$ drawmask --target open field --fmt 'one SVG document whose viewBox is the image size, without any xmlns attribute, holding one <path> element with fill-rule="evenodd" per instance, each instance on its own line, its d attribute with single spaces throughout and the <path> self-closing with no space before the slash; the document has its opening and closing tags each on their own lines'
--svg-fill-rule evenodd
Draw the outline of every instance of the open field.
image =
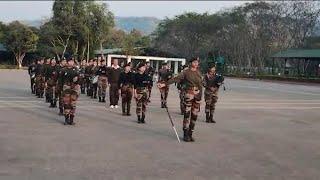
<svg viewBox="0 0 320 180">
<path fill-rule="evenodd" d="M 69 180 L 91 179 L 95 180 L 118 179 L 180 179 L 253 180 L 320 180 L 320 86 L 313 86 L 230 79 L 226 80 L 227 88 L 226 92 L 221 90 L 215 117 L 217 124 L 204 124 L 203 102 L 195 133 L 196 143 L 178 143 L 167 117 L 165 110 L 160 108 L 160 97 L 158 90 L 154 89 L 150 105 L 147 110 L 147 124 L 136 124 L 136 116 L 122 117 L 120 109 L 110 109 L 100 103 L 82 95 L 78 104 L 75 127 L 71 126 L 63 126 L 63 117 L 57 115 L 58 109 L 49 109 L 44 100 L 34 97 L 30 92 L 27 72 L 23 70 L 0 70 L 0 180 L 54 180 L 58 179 Z M 176 124 L 179 135 L 182 135 L 181 121 L 182 117 L 179 113 L 177 89 L 172 85 L 169 95 L 168 105 Z"/>
</svg>

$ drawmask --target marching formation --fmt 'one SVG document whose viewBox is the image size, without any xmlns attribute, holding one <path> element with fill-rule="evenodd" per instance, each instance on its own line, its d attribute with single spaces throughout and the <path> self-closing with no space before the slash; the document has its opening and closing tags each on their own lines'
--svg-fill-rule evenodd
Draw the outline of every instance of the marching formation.
<svg viewBox="0 0 320 180">
<path fill-rule="evenodd" d="M 45 98 L 45 101 L 50 104 L 49 108 L 59 108 L 59 115 L 64 116 L 65 120 L 64 125 L 75 125 L 75 119 L 76 105 L 80 94 L 85 94 L 93 99 L 97 99 L 100 103 L 106 103 L 107 88 L 109 87 L 109 104 L 111 109 L 115 108 L 119 108 L 119 100 L 121 96 L 121 107 L 123 116 L 131 116 L 131 104 L 133 97 L 136 102 L 136 109 L 137 121 L 140 125 L 146 123 L 146 112 L 148 103 L 150 103 L 151 92 L 154 83 L 152 78 L 156 75 L 158 79 L 156 83 L 161 95 L 161 108 L 165 108 L 169 114 L 167 103 L 170 84 L 176 83 L 179 91 L 181 113 L 183 116 L 183 140 L 187 142 L 194 141 L 193 134 L 198 115 L 204 88 L 205 110 L 207 123 L 216 123 L 213 117 L 218 95 L 219 88 L 223 83 L 224 77 L 216 73 L 214 64 L 209 65 L 207 73 L 202 75 L 199 69 L 199 58 L 193 58 L 189 60 L 189 64 L 183 66 L 179 74 L 174 76 L 167 63 L 163 63 L 161 68 L 158 71 L 151 67 L 149 62 L 141 62 L 135 67 L 130 63 L 124 64 L 121 68 L 118 59 L 113 59 L 111 67 L 107 67 L 105 59 L 93 59 L 88 61 L 84 60 L 79 63 L 72 58 L 68 59 L 63 59 L 58 62 L 54 59 L 46 59 L 41 58 L 29 66 L 28 72 L 30 76 L 31 88 L 31 92 L 39 98 Z"/>
</svg>

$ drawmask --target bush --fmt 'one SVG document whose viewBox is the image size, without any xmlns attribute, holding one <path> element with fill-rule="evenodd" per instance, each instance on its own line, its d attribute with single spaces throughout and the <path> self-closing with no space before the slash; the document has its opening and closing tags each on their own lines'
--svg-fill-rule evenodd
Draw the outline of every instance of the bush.
<svg viewBox="0 0 320 180">
<path fill-rule="evenodd" d="M 246 75 L 232 74 L 228 74 L 227 77 L 245 78 L 253 79 L 270 80 L 283 81 L 300 82 L 318 83 L 320 83 L 320 77 L 289 77 L 274 75 Z"/>
<path fill-rule="evenodd" d="M 16 65 L 2 64 L 0 64 L 0 69 L 18 69 L 18 66 Z"/>
</svg>

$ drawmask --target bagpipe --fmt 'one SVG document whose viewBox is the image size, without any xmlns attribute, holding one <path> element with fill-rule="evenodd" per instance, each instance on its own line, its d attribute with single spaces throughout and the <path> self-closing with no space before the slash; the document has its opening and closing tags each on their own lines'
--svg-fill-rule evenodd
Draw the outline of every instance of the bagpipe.
<svg viewBox="0 0 320 180">
<path fill-rule="evenodd" d="M 224 82 L 224 76 L 220 74 L 215 74 L 215 77 L 214 78 L 210 80 L 211 79 L 208 79 L 207 86 L 210 87 L 217 87 L 219 88 Z"/>
</svg>

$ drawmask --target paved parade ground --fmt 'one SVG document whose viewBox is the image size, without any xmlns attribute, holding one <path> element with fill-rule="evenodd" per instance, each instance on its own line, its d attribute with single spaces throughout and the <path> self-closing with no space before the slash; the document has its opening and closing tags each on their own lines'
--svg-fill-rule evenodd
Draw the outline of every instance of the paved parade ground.
<svg viewBox="0 0 320 180">
<path fill-rule="evenodd" d="M 48 108 L 49 104 L 31 94 L 29 86 L 29 78 L 26 71 L 20 70 L 0 70 L 0 180 L 72 180 L 147 179 L 180 179 L 184 180 L 188 179 L 243 180 L 320 180 L 320 86 L 314 86 L 272 83 L 270 82 L 226 79 L 227 91 L 221 89 L 215 116 L 217 124 L 208 124 L 204 122 L 204 102 L 200 108 L 202 112 L 198 120 L 194 135 L 197 141 L 193 143 L 178 143 L 171 126 L 165 110 L 160 108 L 160 96 L 158 90 L 154 88 L 150 105 L 147 107 L 146 124 L 137 124 L 134 104 L 131 117 L 121 117 L 121 109 L 109 109 L 103 104 L 82 95 L 78 104 L 75 120 L 77 124 L 73 126 L 63 126 L 64 117 L 58 115 L 58 109 Z M 168 105 L 180 137 L 182 133 L 182 117 L 179 113 L 179 100 L 176 88 L 171 86 Z"/>
</svg>

